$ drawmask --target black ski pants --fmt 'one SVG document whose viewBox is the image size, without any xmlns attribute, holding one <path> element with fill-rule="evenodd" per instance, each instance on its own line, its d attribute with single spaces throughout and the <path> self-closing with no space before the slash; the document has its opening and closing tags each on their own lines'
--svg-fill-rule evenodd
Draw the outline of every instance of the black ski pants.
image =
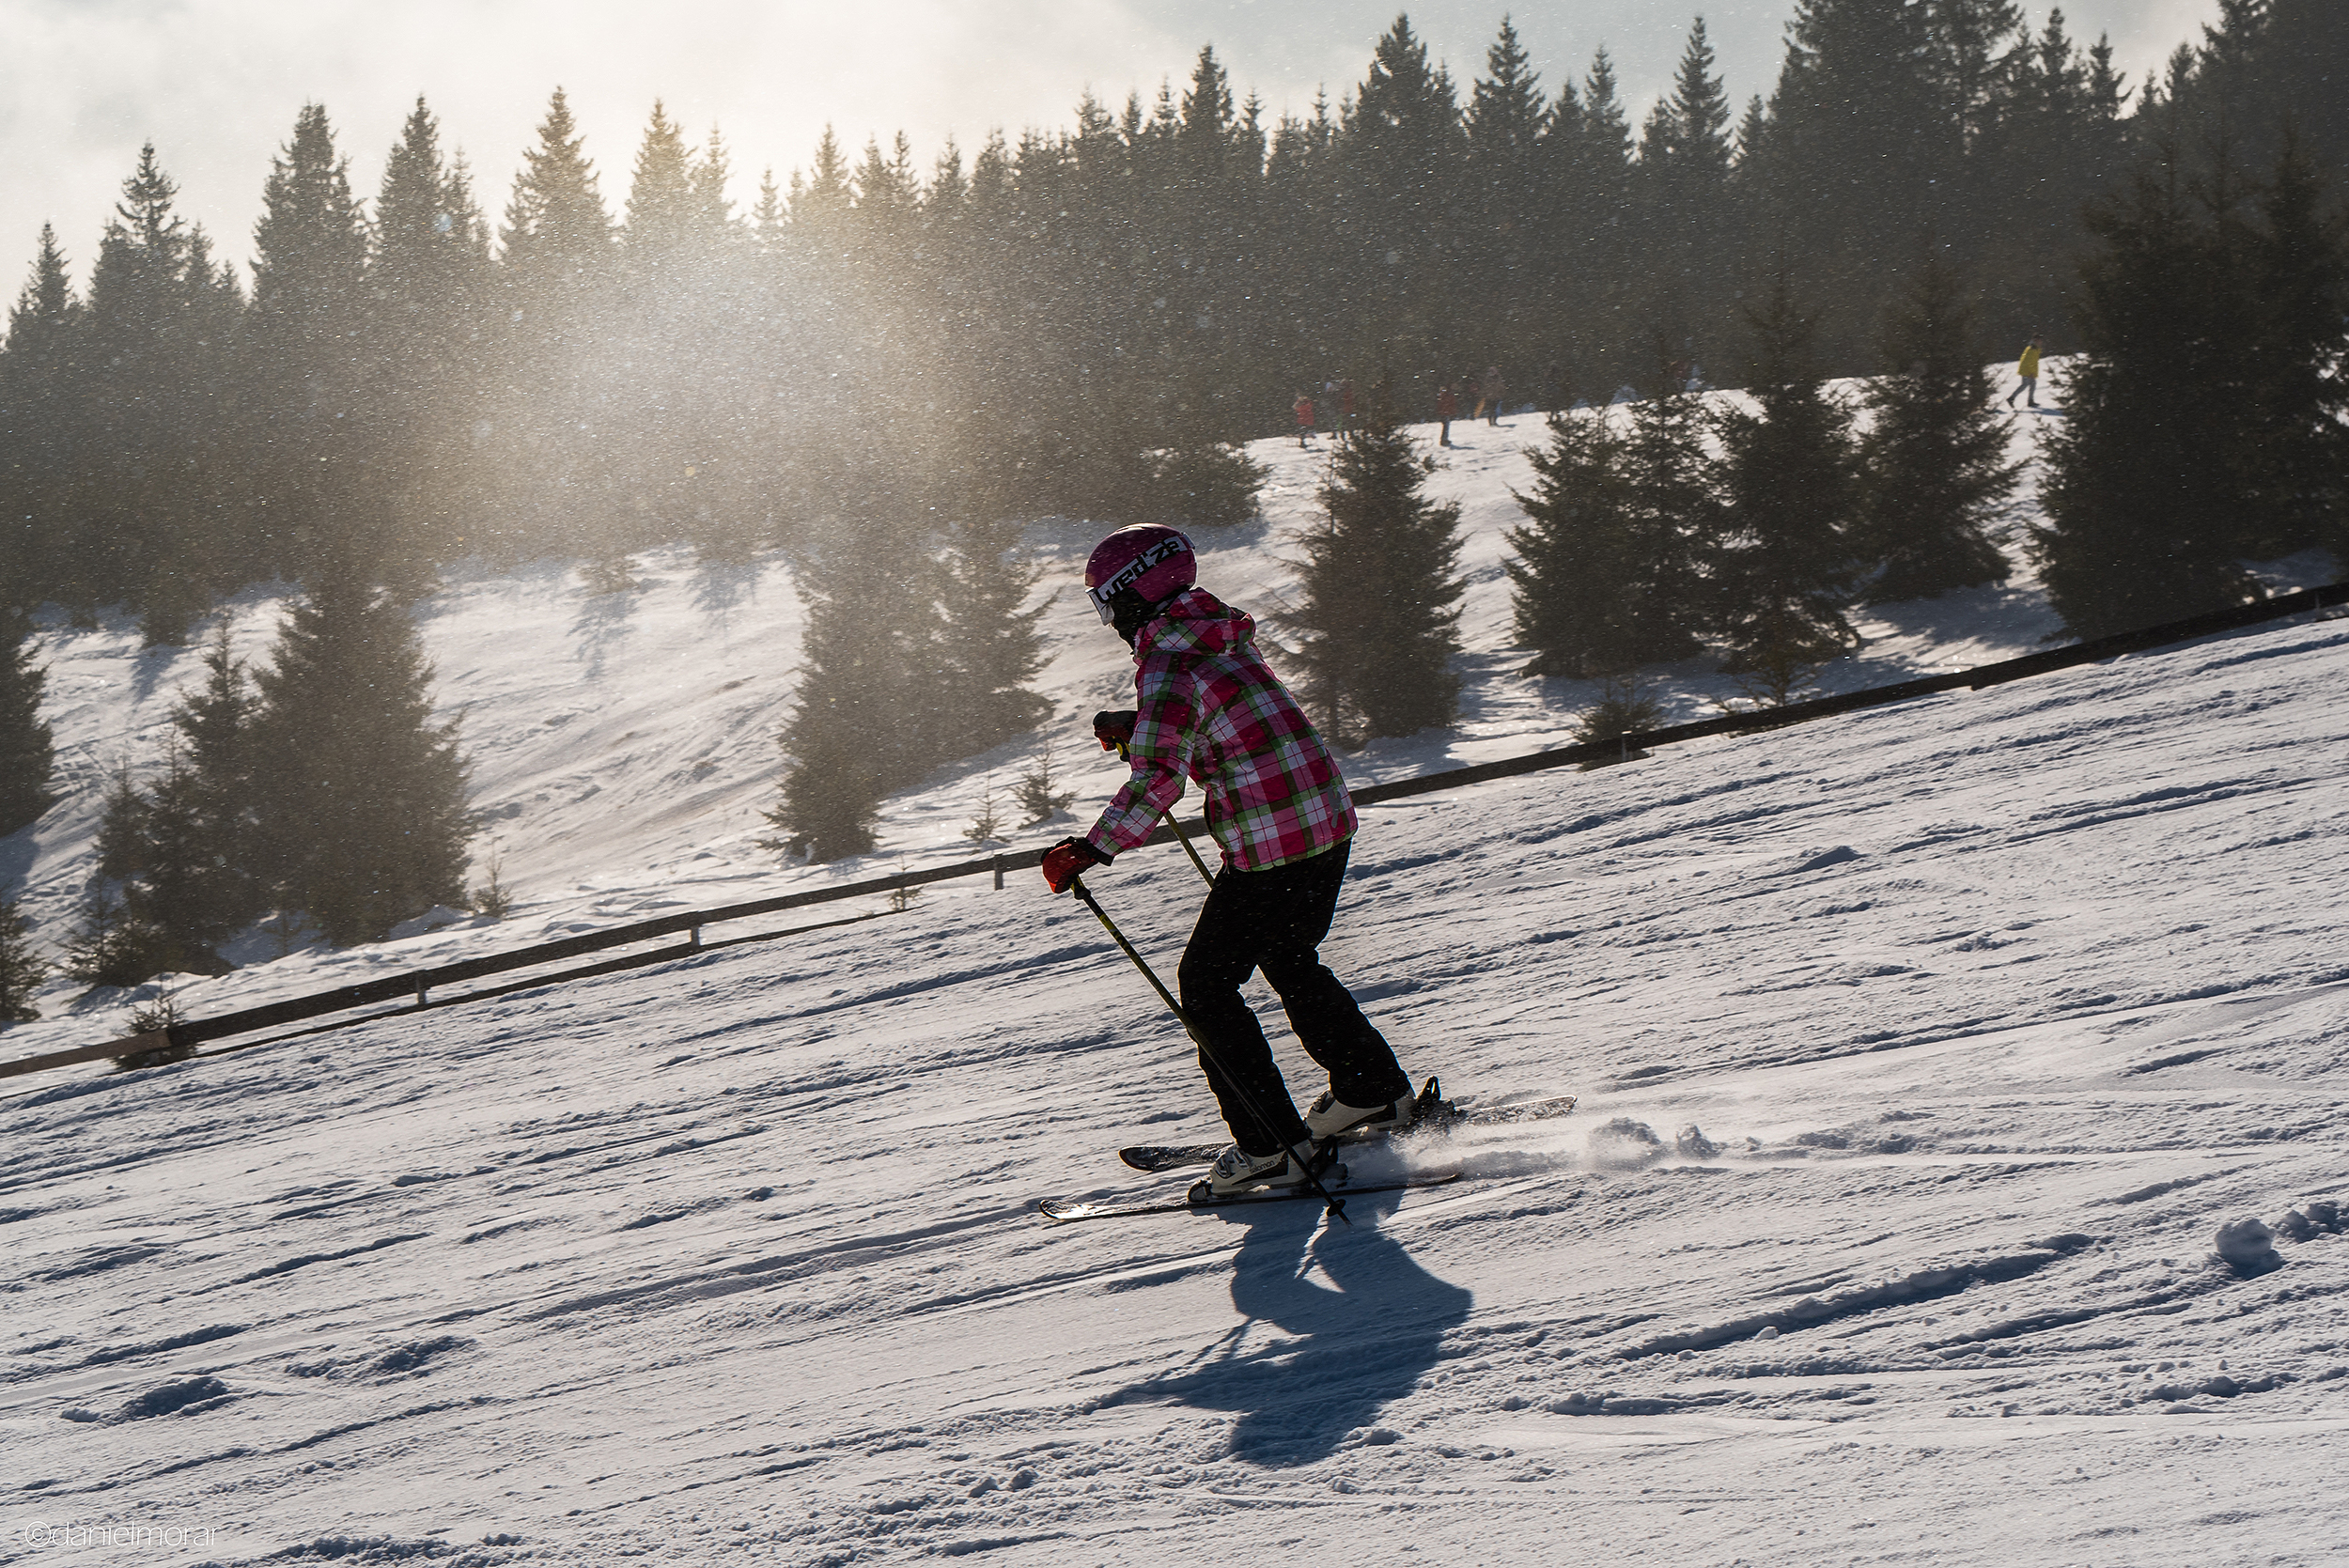
<svg viewBox="0 0 2349 1568">
<path fill-rule="evenodd" d="M 1260 1023 L 1239 991 L 1251 973 L 1258 969 L 1280 997 L 1296 1034 L 1311 1057 L 1330 1074 L 1330 1088 L 1344 1104 L 1366 1107 L 1392 1101 L 1411 1087 L 1393 1052 L 1316 952 L 1331 924 L 1348 858 L 1346 844 L 1303 860 L 1255 872 L 1225 866 L 1216 877 L 1178 969 L 1181 1003 L 1202 1037 L 1200 1062 L 1237 1145 L 1253 1156 L 1270 1154 L 1307 1136 Z"/>
</svg>

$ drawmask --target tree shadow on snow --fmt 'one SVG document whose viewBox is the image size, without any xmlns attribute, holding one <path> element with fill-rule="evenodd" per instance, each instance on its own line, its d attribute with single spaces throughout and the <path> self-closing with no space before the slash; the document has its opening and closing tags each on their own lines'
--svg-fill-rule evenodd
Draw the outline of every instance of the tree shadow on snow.
<svg viewBox="0 0 2349 1568">
<path fill-rule="evenodd" d="M 604 675 L 608 658 L 616 653 L 629 635 L 630 620 L 642 589 L 638 587 L 599 594 L 589 594 L 583 598 L 569 630 L 577 660 L 583 665 L 583 679 L 597 680 Z"/>
<path fill-rule="evenodd" d="M 1393 1205 L 1392 1194 L 1349 1201 L 1352 1224 L 1316 1228 L 1317 1211 L 1304 1203 L 1222 1217 L 1248 1229 L 1234 1264 L 1232 1297 L 1244 1321 L 1191 1370 L 1128 1385 L 1108 1401 L 1173 1399 L 1198 1408 L 1238 1411 L 1230 1438 L 1234 1457 L 1268 1467 L 1299 1466 L 1328 1457 L 1348 1434 L 1370 1424 L 1384 1405 L 1409 1393 L 1438 1358 L 1444 1333 L 1467 1320 L 1473 1293 L 1429 1274 L 1376 1224 Z"/>
<path fill-rule="evenodd" d="M 733 613 L 741 605 L 755 598 L 762 566 L 754 559 L 731 559 L 712 555 L 697 559 L 692 581 L 692 604 L 711 629 L 723 635 L 730 629 Z"/>
</svg>

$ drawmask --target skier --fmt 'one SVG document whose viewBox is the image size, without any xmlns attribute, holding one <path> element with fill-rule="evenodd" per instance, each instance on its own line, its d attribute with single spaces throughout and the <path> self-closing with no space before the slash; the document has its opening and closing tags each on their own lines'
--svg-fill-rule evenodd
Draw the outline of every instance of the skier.
<svg viewBox="0 0 2349 1568">
<path fill-rule="evenodd" d="M 1186 774 L 1204 788 L 1207 824 L 1224 856 L 1178 969 L 1179 1000 L 1200 1041 L 1199 1060 L 1236 1142 L 1216 1158 L 1208 1180 L 1217 1195 L 1305 1184 L 1315 1141 L 1346 1131 L 1408 1126 L 1414 1109 L 1411 1087 L 1392 1050 L 1316 953 L 1332 921 L 1358 819 L 1331 753 L 1252 643 L 1253 619 L 1195 586 L 1195 559 L 1188 538 L 1172 528 L 1143 524 L 1111 534 L 1091 554 L 1084 580 L 1096 611 L 1134 650 L 1139 710 L 1096 716 L 1097 737 L 1128 747 L 1132 773 L 1085 836 L 1063 839 L 1047 852 L 1040 868 L 1052 893 L 1065 892 L 1078 875 L 1141 843 L 1181 796 Z M 1299 1042 L 1330 1077 L 1330 1086 L 1299 1118 L 1262 1028 L 1239 989 L 1258 968 L 1280 997 Z"/>
<path fill-rule="evenodd" d="M 1310 439 L 1315 427 L 1315 402 L 1310 393 L 1299 392 L 1294 402 L 1293 412 L 1297 423 L 1300 448 L 1310 449 Z"/>
<path fill-rule="evenodd" d="M 1458 398 L 1455 383 L 1445 383 L 1439 389 L 1437 399 L 1437 415 L 1440 425 L 1439 447 L 1451 447 L 1450 426 L 1458 414 Z"/>
<path fill-rule="evenodd" d="M 1505 387 L 1501 368 L 1497 365 L 1487 365 L 1479 387 L 1480 398 L 1476 412 L 1486 417 L 1489 426 L 1497 428 Z"/>
<path fill-rule="evenodd" d="M 2019 384 L 2005 401 L 2008 407 L 2013 408 L 2015 396 L 2028 395 L 2028 407 L 2036 408 L 2035 389 L 2039 372 L 2044 338 L 2035 332 L 2022 351 L 2018 364 Z"/>
</svg>

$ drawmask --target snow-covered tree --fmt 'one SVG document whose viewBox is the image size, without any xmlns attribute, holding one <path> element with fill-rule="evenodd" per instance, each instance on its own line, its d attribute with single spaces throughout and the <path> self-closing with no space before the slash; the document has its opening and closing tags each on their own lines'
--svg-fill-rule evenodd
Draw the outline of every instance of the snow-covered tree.
<svg viewBox="0 0 2349 1568">
<path fill-rule="evenodd" d="M 22 916 L 15 901 L 0 901 L 0 1024 L 35 1021 L 40 1017 L 32 1000 L 46 976 L 47 965 L 33 949 L 28 939 L 30 925 Z"/>
<path fill-rule="evenodd" d="M 1299 653 L 1310 673 L 1308 687 L 1335 735 L 1400 736 L 1449 722 L 1459 684 L 1450 668 L 1464 583 L 1457 574 L 1459 506 L 1422 493 L 1433 467 L 1397 421 L 1382 394 L 1376 392 L 1357 427 L 1338 438 L 1328 477 L 1317 493 L 1321 518 L 1300 529 L 1292 541 L 1300 552 L 1299 605 L 1286 618 L 1302 635 Z"/>
<path fill-rule="evenodd" d="M 1990 405 L 1991 388 L 1964 277 L 1936 253 L 1918 261 L 1910 292 L 1888 318 L 1881 349 L 1885 370 L 1864 396 L 1875 419 L 1859 448 L 1865 477 L 1859 539 L 1864 554 L 1883 564 L 1867 593 L 1874 603 L 1934 596 L 1953 589 L 2006 580 L 2007 561 L 1988 531 L 2019 482 L 2020 465 L 2007 457 L 2007 421 Z"/>
<path fill-rule="evenodd" d="M 37 820 L 55 799 L 51 784 L 54 758 L 53 731 L 40 710 L 47 669 L 35 663 L 31 618 L 12 607 L 0 605 L 0 837 L 15 831 Z"/>
<path fill-rule="evenodd" d="M 459 752 L 456 723 L 431 718 L 430 675 L 409 612 L 359 570 L 340 563 L 321 572 L 288 615 L 269 666 L 256 673 L 259 697 L 251 753 L 259 808 L 255 837 L 269 851 L 265 868 L 286 907 L 304 910 L 337 946 L 381 938 L 393 925 L 438 904 L 459 905 L 464 899 L 465 846 L 474 828 L 464 802 L 468 765 Z"/>
<path fill-rule="evenodd" d="M 1822 383 L 1812 353 L 1812 326 L 1796 305 L 1791 286 L 1782 275 L 1750 320 L 1756 350 L 1748 383 L 1757 410 L 1727 409 L 1719 417 L 1720 493 L 1725 510 L 1711 579 L 1714 628 L 1731 654 L 1724 668 L 1736 673 L 1791 660 L 1816 663 L 1836 657 L 1859 642 L 1845 614 L 1854 592 L 1858 487 L 1850 412 Z"/>
</svg>

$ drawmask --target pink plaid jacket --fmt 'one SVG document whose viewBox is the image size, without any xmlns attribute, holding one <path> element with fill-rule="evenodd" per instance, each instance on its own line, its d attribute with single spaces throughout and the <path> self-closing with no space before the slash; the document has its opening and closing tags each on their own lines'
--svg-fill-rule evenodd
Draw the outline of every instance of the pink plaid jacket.
<svg viewBox="0 0 2349 1568">
<path fill-rule="evenodd" d="M 1299 861 L 1345 843 L 1358 822 L 1339 768 L 1311 723 L 1254 647 L 1252 618 L 1195 587 L 1177 597 L 1136 639 L 1138 716 L 1129 748 L 1132 770 L 1087 837 L 1096 847 L 1112 856 L 1142 842 L 1182 795 L 1186 776 L 1204 786 L 1207 824 L 1231 865 L 1250 872 Z"/>
</svg>

